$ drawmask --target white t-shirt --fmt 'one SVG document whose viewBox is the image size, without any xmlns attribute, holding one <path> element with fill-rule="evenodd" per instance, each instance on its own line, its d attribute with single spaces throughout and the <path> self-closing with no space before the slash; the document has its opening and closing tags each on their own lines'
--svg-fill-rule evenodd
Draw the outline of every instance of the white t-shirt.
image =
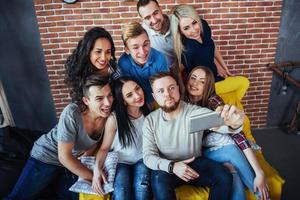
<svg viewBox="0 0 300 200">
<path fill-rule="evenodd" d="M 119 158 L 118 162 L 120 163 L 129 164 L 134 164 L 141 159 L 142 159 L 142 128 L 144 120 L 144 116 L 142 114 L 140 118 L 130 120 L 135 128 L 135 134 L 133 134 L 134 142 L 131 146 L 124 148 L 122 146 L 120 142 L 119 137 L 118 131 L 117 131 L 112 145 L 111 148 L 114 152 L 118 152 L 118 156 Z"/>
</svg>

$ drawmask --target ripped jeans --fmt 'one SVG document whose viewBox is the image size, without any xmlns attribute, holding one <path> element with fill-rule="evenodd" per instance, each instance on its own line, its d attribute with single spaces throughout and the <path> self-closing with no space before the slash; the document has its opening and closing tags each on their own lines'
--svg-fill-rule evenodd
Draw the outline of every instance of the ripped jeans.
<svg viewBox="0 0 300 200">
<path fill-rule="evenodd" d="M 142 159 L 136 163 L 132 165 L 120 163 L 118 163 L 114 182 L 114 190 L 112 194 L 112 199 L 117 200 L 148 200 L 152 198 L 151 187 L 150 182 L 151 174 L 151 170 L 145 166 Z"/>
</svg>

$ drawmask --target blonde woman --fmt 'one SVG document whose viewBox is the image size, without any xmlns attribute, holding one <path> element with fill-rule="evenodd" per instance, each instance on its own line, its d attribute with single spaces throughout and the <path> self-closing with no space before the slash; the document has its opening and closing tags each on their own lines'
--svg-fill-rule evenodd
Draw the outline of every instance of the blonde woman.
<svg viewBox="0 0 300 200">
<path fill-rule="evenodd" d="M 185 74 L 189 74 L 193 68 L 200 65 L 208 67 L 213 72 L 216 82 L 215 86 L 216 88 L 216 93 L 222 97 L 226 103 L 234 104 L 241 101 L 245 94 L 249 86 L 249 81 L 246 77 L 240 76 L 232 76 L 227 67 L 222 57 L 211 36 L 211 30 L 207 22 L 199 17 L 194 7 L 187 5 L 178 5 L 173 8 L 171 16 L 171 30 L 174 42 L 174 48 L 178 61 L 183 64 L 184 68 Z M 223 94 L 229 94 L 231 94 L 226 96 L 230 99 L 224 99 Z"/>
</svg>

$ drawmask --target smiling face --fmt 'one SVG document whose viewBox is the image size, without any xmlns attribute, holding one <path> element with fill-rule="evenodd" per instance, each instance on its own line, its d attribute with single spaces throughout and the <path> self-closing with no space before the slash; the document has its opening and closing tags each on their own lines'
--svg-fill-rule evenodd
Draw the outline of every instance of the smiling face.
<svg viewBox="0 0 300 200">
<path fill-rule="evenodd" d="M 150 41 L 146 32 L 143 32 L 143 33 L 136 37 L 132 38 L 130 38 L 127 40 L 125 49 L 126 53 L 129 53 L 137 64 L 142 66 L 147 62 L 150 50 Z"/>
<path fill-rule="evenodd" d="M 187 82 L 186 88 L 188 92 L 189 95 L 193 96 L 202 97 L 204 91 L 204 87 L 206 82 L 206 74 L 204 70 L 200 69 L 195 69 L 197 70 L 192 71 Z"/>
<path fill-rule="evenodd" d="M 87 105 L 88 109 L 88 111 L 92 113 L 97 117 L 101 117 L 105 118 L 108 117 L 111 111 L 111 109 L 113 101 L 113 97 L 111 91 L 110 85 L 108 84 L 106 84 L 106 85 L 102 87 L 98 86 L 91 86 L 88 91 L 88 97 L 84 96 L 83 98 L 83 102 Z"/>
<path fill-rule="evenodd" d="M 153 95 L 154 98 L 158 104 L 162 109 L 163 110 L 168 113 L 176 110 L 179 104 L 180 100 L 180 95 L 179 88 L 175 80 L 170 76 L 165 76 L 167 77 L 160 78 L 154 81 L 152 85 Z"/>
<path fill-rule="evenodd" d="M 139 13 L 144 23 L 150 27 L 152 29 L 156 31 L 160 31 L 161 30 L 163 25 L 164 19 L 162 12 L 160 8 L 154 1 L 150 1 L 149 4 L 146 5 L 139 8 Z"/>
<path fill-rule="evenodd" d="M 112 56 L 112 52 L 111 48 L 112 48 L 111 44 L 109 40 L 105 38 L 100 38 L 95 41 L 94 46 L 90 53 L 90 61 L 98 70 L 103 71 L 107 70 L 109 65 L 109 61 L 110 61 Z"/>
<path fill-rule="evenodd" d="M 194 20 L 193 18 L 187 17 L 182 17 L 184 18 L 180 18 L 180 20 L 179 24 L 181 33 L 187 38 L 197 40 L 197 41 L 201 40 L 201 34 L 200 36 L 201 28 L 198 21 Z"/>
<path fill-rule="evenodd" d="M 136 82 L 132 81 L 128 81 L 123 85 L 122 90 L 122 94 L 124 101 L 128 108 L 131 107 L 135 107 L 139 108 L 143 106 L 145 102 L 144 93 L 142 89 Z"/>
</svg>

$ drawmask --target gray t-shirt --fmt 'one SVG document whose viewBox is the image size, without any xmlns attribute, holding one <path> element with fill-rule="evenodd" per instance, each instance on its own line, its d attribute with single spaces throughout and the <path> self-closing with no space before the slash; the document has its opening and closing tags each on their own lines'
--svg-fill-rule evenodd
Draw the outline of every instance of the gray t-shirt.
<svg viewBox="0 0 300 200">
<path fill-rule="evenodd" d="M 63 142 L 73 142 L 74 146 L 72 152 L 73 155 L 76 156 L 87 150 L 93 145 L 99 141 L 91 139 L 85 130 L 84 127 L 79 107 L 76 104 L 72 103 L 65 107 L 65 108 L 61 114 L 58 124 L 49 132 L 43 135 L 35 142 L 31 152 L 31 156 L 36 159 L 45 163 L 57 165 L 62 166 L 58 159 L 58 141 Z"/>
</svg>

